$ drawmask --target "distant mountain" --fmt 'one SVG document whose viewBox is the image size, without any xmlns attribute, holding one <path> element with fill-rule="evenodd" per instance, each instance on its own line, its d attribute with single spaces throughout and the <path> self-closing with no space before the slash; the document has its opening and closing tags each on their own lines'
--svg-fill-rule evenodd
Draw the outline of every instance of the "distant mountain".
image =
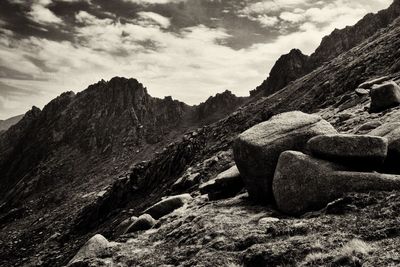
<svg viewBox="0 0 400 267">
<path fill-rule="evenodd" d="M 18 115 L 5 120 L 0 120 L 0 133 L 7 130 L 12 126 L 19 122 L 22 118 L 25 115 Z"/>
<path fill-rule="evenodd" d="M 336 29 L 329 35 L 324 37 L 321 43 L 312 55 L 308 56 L 302 54 L 300 50 L 296 49 L 287 54 L 282 56 L 275 64 L 271 70 L 268 78 L 259 86 L 255 90 L 251 91 L 251 95 L 270 95 L 283 88 L 291 82 L 307 74 L 321 66 L 325 63 L 339 55 L 349 50 L 362 42 L 390 24 L 400 15 L 400 0 L 394 0 L 390 7 L 375 14 L 368 14 L 353 26 L 348 26 L 341 30 Z"/>
</svg>

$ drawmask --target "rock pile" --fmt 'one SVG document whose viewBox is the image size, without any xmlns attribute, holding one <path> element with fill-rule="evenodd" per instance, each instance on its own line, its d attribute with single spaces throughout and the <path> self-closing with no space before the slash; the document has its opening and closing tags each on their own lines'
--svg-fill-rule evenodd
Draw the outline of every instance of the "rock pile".
<svg viewBox="0 0 400 267">
<path fill-rule="evenodd" d="M 321 209 L 330 202 L 340 197 L 347 192 L 359 192 L 400 190 L 400 176 L 376 173 L 371 171 L 384 170 L 383 163 L 387 161 L 388 147 L 395 159 L 400 160 L 399 154 L 397 153 L 400 128 L 398 124 L 389 126 L 384 125 L 374 130 L 368 135 L 350 135 L 338 134 L 329 123 L 314 115 L 309 115 L 299 112 L 288 112 L 274 117 L 269 121 L 257 125 L 240 135 L 234 143 L 234 150 L 235 160 L 250 196 L 265 203 L 270 203 L 272 196 L 279 210 L 290 215 L 299 215 L 311 210 Z"/>
</svg>

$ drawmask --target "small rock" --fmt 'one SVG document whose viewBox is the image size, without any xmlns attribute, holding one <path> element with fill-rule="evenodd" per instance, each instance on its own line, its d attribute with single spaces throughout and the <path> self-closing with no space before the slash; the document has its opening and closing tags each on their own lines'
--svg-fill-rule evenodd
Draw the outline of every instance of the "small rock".
<svg viewBox="0 0 400 267">
<path fill-rule="evenodd" d="M 138 219 L 138 217 L 134 216 L 131 217 L 126 219 L 119 224 L 115 229 L 115 234 L 118 236 L 122 234 L 126 233 L 127 230 L 130 225 Z"/>
<path fill-rule="evenodd" d="M 168 214 L 181 207 L 186 203 L 191 200 L 192 200 L 192 197 L 188 194 L 181 194 L 183 195 L 172 196 L 162 200 L 144 211 L 144 213 L 150 214 L 153 218 L 158 219 Z"/>
<path fill-rule="evenodd" d="M 239 171 L 235 165 L 227 170 L 217 175 L 217 177 L 199 186 L 200 194 L 208 194 L 210 200 L 214 200 L 228 198 L 234 196 L 242 190 L 244 186 L 243 181 L 240 175 Z"/>
<path fill-rule="evenodd" d="M 281 221 L 277 218 L 273 217 L 264 217 L 266 218 L 261 218 L 258 222 L 259 225 L 264 225 L 277 222 Z"/>
<path fill-rule="evenodd" d="M 382 123 L 378 121 L 374 121 L 372 122 L 368 122 L 360 126 L 356 131 L 356 133 L 361 133 L 365 132 L 370 131 L 379 127 L 383 124 Z"/>
<path fill-rule="evenodd" d="M 376 169 L 382 165 L 387 155 L 388 143 L 387 139 L 378 136 L 360 135 L 337 134 L 335 135 L 323 135 L 311 138 L 307 143 L 308 147 L 314 156 L 323 159 L 331 160 L 339 163 L 351 165 L 369 170 Z"/>
<path fill-rule="evenodd" d="M 130 225 L 128 227 L 124 233 L 130 233 L 138 231 L 148 230 L 152 228 L 156 223 L 156 221 L 151 215 L 147 214 L 144 214 L 142 215 Z"/>
<path fill-rule="evenodd" d="M 371 103 L 369 111 L 371 113 L 378 113 L 387 109 L 392 108 L 399 105 L 400 103 L 400 87 L 394 82 L 388 82 L 371 90 L 370 94 L 371 96 Z"/>
<path fill-rule="evenodd" d="M 348 120 L 354 116 L 354 114 L 348 113 L 343 113 L 338 116 L 338 120 L 341 122 L 347 121 Z"/>
<path fill-rule="evenodd" d="M 358 88 L 367 89 L 371 89 L 373 85 L 380 84 L 391 79 L 390 78 L 389 76 L 384 76 L 371 80 L 367 81 L 359 85 Z"/>
<path fill-rule="evenodd" d="M 112 245 L 103 235 L 97 234 L 88 240 L 85 244 L 68 264 L 68 266 L 72 267 L 74 266 L 78 267 L 79 266 L 87 266 L 85 265 L 84 264 L 85 260 L 92 258 L 102 257 L 104 255 L 109 253 L 109 249 L 113 246 Z"/>
<path fill-rule="evenodd" d="M 296 111 L 281 114 L 273 117 L 268 121 L 259 124 L 242 133 L 234 142 L 233 149 L 235 161 L 242 177 L 250 197 L 259 202 L 264 203 L 269 203 L 273 202 L 272 187 L 272 181 L 279 155 L 286 150 L 293 150 L 304 151 L 308 140 L 315 136 L 323 134 L 333 134 L 338 133 L 331 124 L 324 120 L 319 115 L 311 115 Z"/>
<path fill-rule="evenodd" d="M 361 88 L 357 88 L 356 90 L 355 88 L 355 92 L 358 96 L 362 97 L 368 95 L 369 95 L 370 91 L 366 89 Z"/>
</svg>

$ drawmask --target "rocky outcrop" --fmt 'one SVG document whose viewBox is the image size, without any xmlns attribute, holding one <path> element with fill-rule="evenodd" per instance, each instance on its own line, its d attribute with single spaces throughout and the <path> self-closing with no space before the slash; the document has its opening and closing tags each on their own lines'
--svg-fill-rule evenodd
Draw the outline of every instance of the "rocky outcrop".
<svg viewBox="0 0 400 267">
<path fill-rule="evenodd" d="M 227 90 L 222 93 L 217 94 L 208 98 L 204 103 L 202 103 L 195 107 L 194 118 L 195 121 L 199 121 L 203 122 L 208 123 L 215 121 L 222 118 L 231 113 L 247 101 L 247 97 L 238 97 L 234 95 L 231 91 Z"/>
<path fill-rule="evenodd" d="M 305 55 L 298 49 L 293 49 L 287 54 L 280 57 L 275 64 L 271 70 L 268 78 L 259 86 L 255 90 L 251 92 L 252 97 L 257 94 L 262 93 L 262 95 L 270 95 L 281 89 L 286 86 L 290 82 L 295 80 L 298 78 L 303 76 L 311 71 L 311 67 L 309 61 L 309 57 Z"/>
<path fill-rule="evenodd" d="M 272 187 L 272 182 L 277 162 L 280 154 L 287 150 L 293 150 L 304 151 L 308 140 L 315 136 L 326 134 L 334 134 L 338 132 L 326 121 L 317 115 L 310 115 L 300 112 L 289 112 L 272 117 L 269 121 L 257 125 L 239 135 L 233 146 L 235 161 L 238 168 L 243 179 L 247 190 L 252 198 L 261 203 L 269 203 L 273 202 Z"/>
<path fill-rule="evenodd" d="M 318 136 L 310 139 L 306 144 L 313 155 L 319 158 L 341 163 L 355 168 L 359 168 L 367 170 L 376 170 L 380 168 L 384 161 L 387 155 L 388 146 L 388 142 L 386 138 L 376 136 L 346 135 L 341 134 L 337 135 L 332 135 Z"/>
</svg>

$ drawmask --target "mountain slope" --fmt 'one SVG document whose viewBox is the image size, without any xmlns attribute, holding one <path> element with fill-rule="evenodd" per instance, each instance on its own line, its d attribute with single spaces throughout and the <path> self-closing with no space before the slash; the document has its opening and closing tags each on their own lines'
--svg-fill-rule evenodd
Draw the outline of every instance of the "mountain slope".
<svg viewBox="0 0 400 267">
<path fill-rule="evenodd" d="M 324 63 L 349 50 L 389 25 L 400 15 L 400 0 L 394 0 L 390 7 L 375 14 L 368 14 L 353 26 L 348 26 L 341 30 L 336 29 L 329 35 L 324 37 L 315 52 L 309 56 L 305 56 L 298 50 L 293 50 L 288 54 L 283 56 L 279 59 L 271 70 L 269 76 L 262 84 L 252 91 L 252 95 L 270 95 L 283 88 L 291 82 L 299 78 L 323 65 Z"/>
<path fill-rule="evenodd" d="M 23 115 L 19 115 L 5 120 L 0 120 L 0 133 L 7 130 L 12 126 L 19 122 L 22 119 Z"/>
</svg>

